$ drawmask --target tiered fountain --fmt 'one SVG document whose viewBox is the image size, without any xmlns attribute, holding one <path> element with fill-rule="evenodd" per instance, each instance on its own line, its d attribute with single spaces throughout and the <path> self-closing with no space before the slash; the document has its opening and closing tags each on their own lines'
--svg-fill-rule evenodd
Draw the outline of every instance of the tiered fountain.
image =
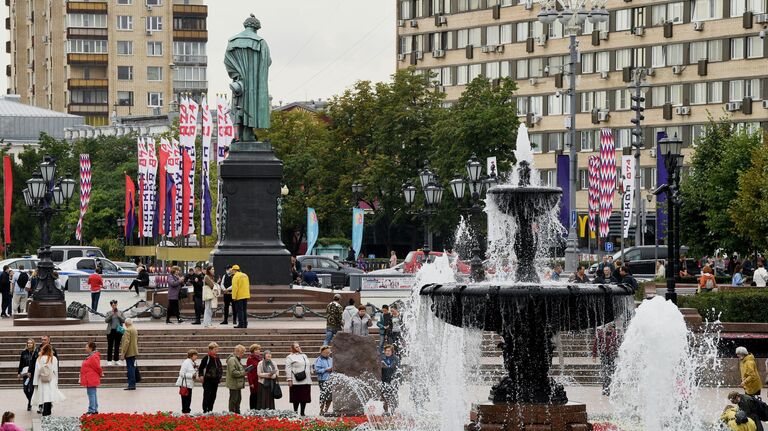
<svg viewBox="0 0 768 431">
<path fill-rule="evenodd" d="M 451 325 L 497 332 L 502 338 L 503 362 L 508 375 L 492 387 L 488 402 L 474 404 L 466 430 L 529 430 L 572 431 L 589 429 L 585 404 L 569 402 L 564 387 L 549 377 L 553 348 L 552 338 L 559 331 L 574 331 L 597 327 L 612 321 L 626 309 L 634 289 L 624 285 L 572 285 L 551 282 L 541 283 L 536 267 L 540 239 L 550 233 L 541 231 L 547 223 L 539 223 L 557 208 L 562 193 L 561 189 L 531 186 L 531 161 L 521 160 L 516 173 L 517 185 L 500 185 L 488 190 L 488 212 L 503 214 L 510 227 L 510 249 L 515 253 L 509 261 L 514 262 L 514 281 L 482 282 L 471 284 L 430 284 L 422 288 L 421 295 L 431 297 L 433 314 Z M 493 218 L 489 216 L 489 232 L 495 228 Z"/>
</svg>

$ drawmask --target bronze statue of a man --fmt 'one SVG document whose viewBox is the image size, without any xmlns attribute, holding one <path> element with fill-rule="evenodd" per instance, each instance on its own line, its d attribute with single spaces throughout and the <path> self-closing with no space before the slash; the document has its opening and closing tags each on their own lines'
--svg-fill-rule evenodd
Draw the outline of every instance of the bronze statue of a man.
<svg viewBox="0 0 768 431">
<path fill-rule="evenodd" d="M 244 22 L 245 29 L 240 33 L 229 39 L 225 55 L 224 63 L 230 77 L 233 81 L 230 85 L 233 95 L 232 113 L 234 122 L 238 128 L 238 134 L 240 141 L 256 141 L 255 129 L 270 128 L 270 107 L 268 87 L 268 70 L 271 63 L 269 48 L 265 40 L 256 33 L 261 27 L 260 21 L 252 14 Z"/>
</svg>

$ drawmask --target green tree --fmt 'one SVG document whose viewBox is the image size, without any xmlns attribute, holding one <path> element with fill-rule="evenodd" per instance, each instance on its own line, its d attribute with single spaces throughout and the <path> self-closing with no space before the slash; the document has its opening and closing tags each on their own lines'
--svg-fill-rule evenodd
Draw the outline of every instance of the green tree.
<svg viewBox="0 0 768 431">
<path fill-rule="evenodd" d="M 722 248 L 731 251 L 747 251 L 748 245 L 745 240 L 734 228 L 729 212 L 737 193 L 738 185 L 737 178 L 740 173 L 749 169 L 751 162 L 750 157 L 754 149 L 760 145 L 762 139 L 759 133 L 750 133 L 742 129 L 738 130 L 728 119 L 722 119 L 716 122 L 712 120 L 706 126 L 704 134 L 699 138 L 692 159 L 690 175 L 683 177 L 681 184 L 681 232 L 683 243 L 689 246 L 693 255 L 711 254 L 715 249 Z"/>
<path fill-rule="evenodd" d="M 738 178 L 738 190 L 735 198 L 729 210 L 729 215 L 736 233 L 747 240 L 752 249 L 763 250 L 768 250 L 768 136 L 764 136 L 762 144 L 753 150 L 751 156 L 751 166 L 740 174 Z"/>
</svg>

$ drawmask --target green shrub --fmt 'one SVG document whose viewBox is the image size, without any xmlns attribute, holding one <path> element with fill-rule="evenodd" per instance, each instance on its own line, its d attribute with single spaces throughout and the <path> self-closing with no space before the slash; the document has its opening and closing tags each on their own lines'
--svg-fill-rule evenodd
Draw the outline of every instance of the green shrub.
<svg viewBox="0 0 768 431">
<path fill-rule="evenodd" d="M 325 237 L 317 239 L 317 244 L 323 246 L 338 245 L 342 245 L 346 247 L 351 246 L 351 240 L 345 238 L 337 237 Z"/>
<path fill-rule="evenodd" d="M 693 295 L 678 296 L 678 306 L 682 308 L 692 308 L 697 309 L 702 317 L 712 320 L 718 317 L 724 322 L 749 322 L 768 323 L 768 309 L 765 305 L 768 301 L 768 289 L 762 288 L 745 288 L 741 290 L 734 290 L 722 292 L 712 292 Z"/>
</svg>

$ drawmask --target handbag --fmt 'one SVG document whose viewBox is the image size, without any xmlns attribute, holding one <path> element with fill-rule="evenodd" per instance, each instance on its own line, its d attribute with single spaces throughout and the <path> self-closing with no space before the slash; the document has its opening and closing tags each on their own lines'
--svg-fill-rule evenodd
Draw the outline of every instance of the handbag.
<svg viewBox="0 0 768 431">
<path fill-rule="evenodd" d="M 272 383 L 271 390 L 271 392 L 273 399 L 281 399 L 283 395 L 282 392 L 281 388 L 279 384 L 276 379 L 271 379 Z"/>
<path fill-rule="evenodd" d="M 139 367 L 137 363 L 136 362 L 134 367 L 135 375 L 135 381 L 136 383 L 140 383 L 142 380 L 142 378 Z"/>
<path fill-rule="evenodd" d="M 188 296 L 188 289 L 185 285 L 185 287 L 182 287 L 179 292 L 179 299 L 186 299 Z"/>
<path fill-rule="evenodd" d="M 297 373 L 293 372 L 294 377 L 296 381 L 301 381 L 305 380 L 307 376 L 306 373 L 306 358 L 305 360 L 303 355 L 302 357 L 304 364 L 304 366 L 301 372 Z"/>
<path fill-rule="evenodd" d="M 191 389 L 186 386 L 186 376 L 184 376 L 182 380 L 181 386 L 179 388 L 179 393 L 182 397 L 187 396 L 190 394 L 190 390 Z"/>
<path fill-rule="evenodd" d="M 116 328 L 116 332 L 121 335 L 125 333 L 125 327 L 121 324 Z"/>
</svg>

